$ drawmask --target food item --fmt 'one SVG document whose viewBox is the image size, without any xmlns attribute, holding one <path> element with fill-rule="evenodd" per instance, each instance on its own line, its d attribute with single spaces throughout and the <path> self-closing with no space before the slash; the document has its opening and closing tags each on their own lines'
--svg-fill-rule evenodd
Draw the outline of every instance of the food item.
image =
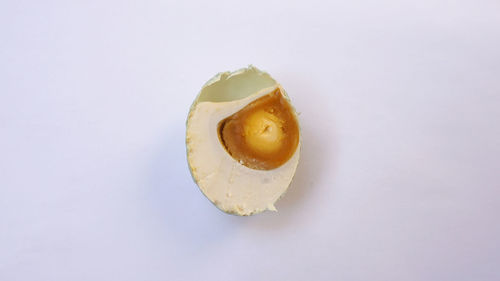
<svg viewBox="0 0 500 281">
<path fill-rule="evenodd" d="M 233 72 L 220 73 L 206 83 L 191 107 L 187 122 L 186 141 L 188 162 L 193 178 L 207 198 L 224 212 L 240 215 L 249 215 L 261 212 L 267 209 L 275 211 L 274 203 L 282 196 L 289 186 L 298 164 L 301 140 L 297 115 L 282 87 L 266 73 L 252 66 Z"/>
</svg>

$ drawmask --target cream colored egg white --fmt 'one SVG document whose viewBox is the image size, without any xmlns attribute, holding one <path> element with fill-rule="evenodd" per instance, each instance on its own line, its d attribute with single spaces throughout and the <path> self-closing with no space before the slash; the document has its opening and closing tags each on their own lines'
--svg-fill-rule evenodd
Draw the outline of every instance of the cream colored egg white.
<svg viewBox="0 0 500 281">
<path fill-rule="evenodd" d="M 207 83 L 192 107 L 188 118 L 186 138 L 188 161 L 193 178 L 207 198 L 223 211 L 239 215 L 249 215 L 267 210 L 275 211 L 275 203 L 286 191 L 293 177 L 298 163 L 300 151 L 300 136 L 298 146 L 292 157 L 284 165 L 272 170 L 257 170 L 246 167 L 231 157 L 220 142 L 217 130 L 219 122 L 225 118 L 237 112 L 253 101 L 279 88 L 284 93 L 284 91 L 269 75 L 251 66 L 233 73 L 221 73 Z M 238 78 L 246 84 L 242 86 L 240 83 L 227 83 L 227 80 Z M 273 86 L 264 88 L 252 93 L 255 89 L 274 82 Z M 240 99 L 232 100 L 230 93 Z M 225 90 L 229 90 L 228 95 L 224 96 Z M 247 82 L 254 79 L 253 83 Z"/>
</svg>

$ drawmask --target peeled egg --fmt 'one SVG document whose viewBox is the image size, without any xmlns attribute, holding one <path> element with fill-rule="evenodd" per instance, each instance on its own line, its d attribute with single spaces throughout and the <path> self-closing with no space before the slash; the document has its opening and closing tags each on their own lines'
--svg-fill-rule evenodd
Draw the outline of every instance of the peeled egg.
<svg viewBox="0 0 500 281">
<path fill-rule="evenodd" d="M 187 121 L 186 136 L 187 158 L 192 177 L 206 197 L 223 212 L 244 216 L 259 213 L 265 210 L 276 211 L 275 203 L 287 190 L 295 173 L 299 159 L 301 138 L 297 114 L 283 88 L 268 74 L 250 65 L 249 67 L 232 72 L 219 73 L 205 84 L 191 106 Z"/>
</svg>

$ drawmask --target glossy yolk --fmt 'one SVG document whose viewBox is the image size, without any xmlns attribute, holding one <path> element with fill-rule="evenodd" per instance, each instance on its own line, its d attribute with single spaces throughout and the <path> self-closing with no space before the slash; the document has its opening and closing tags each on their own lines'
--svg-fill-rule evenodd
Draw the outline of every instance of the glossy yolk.
<svg viewBox="0 0 500 281">
<path fill-rule="evenodd" d="M 275 91 L 256 100 L 246 106 L 239 111 L 223 120 L 219 124 L 218 131 L 220 140 L 228 153 L 236 160 L 249 168 L 261 170 L 270 170 L 278 167 L 282 165 L 291 158 L 297 148 L 299 141 L 299 129 L 297 120 L 290 104 L 283 96 L 278 88 Z"/>
</svg>

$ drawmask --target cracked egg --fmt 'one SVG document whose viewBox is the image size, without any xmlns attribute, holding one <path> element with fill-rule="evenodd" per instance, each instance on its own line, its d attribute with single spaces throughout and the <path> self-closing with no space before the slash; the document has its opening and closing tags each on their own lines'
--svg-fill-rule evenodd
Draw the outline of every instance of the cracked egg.
<svg viewBox="0 0 500 281">
<path fill-rule="evenodd" d="M 268 74 L 252 66 L 237 71 L 220 73 L 206 83 L 193 103 L 188 116 L 186 134 L 187 158 L 192 177 L 206 197 L 223 212 L 239 215 L 250 215 L 267 210 L 276 211 L 274 204 L 286 191 L 291 182 L 299 160 L 301 138 L 297 114 L 283 88 Z"/>
</svg>

